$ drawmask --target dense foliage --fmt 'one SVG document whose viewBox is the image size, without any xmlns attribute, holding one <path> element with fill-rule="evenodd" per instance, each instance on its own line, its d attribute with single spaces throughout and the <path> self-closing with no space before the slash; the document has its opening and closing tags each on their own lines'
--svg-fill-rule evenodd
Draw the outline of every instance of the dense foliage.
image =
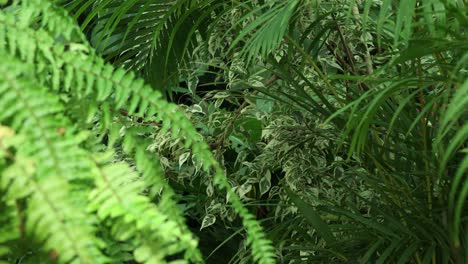
<svg viewBox="0 0 468 264">
<path fill-rule="evenodd" d="M 468 75 L 467 6 L 462 0 L 294 0 L 238 1 L 216 0 L 30 0 L 0 1 L 0 262 L 9 263 L 373 263 L 468 263 Z"/>
</svg>

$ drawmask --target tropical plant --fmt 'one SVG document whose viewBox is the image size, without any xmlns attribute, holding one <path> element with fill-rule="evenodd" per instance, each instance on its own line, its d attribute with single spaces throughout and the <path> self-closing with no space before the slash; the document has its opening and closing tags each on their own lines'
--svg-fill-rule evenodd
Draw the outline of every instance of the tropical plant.
<svg viewBox="0 0 468 264">
<path fill-rule="evenodd" d="M 246 62 L 258 60 L 267 62 L 269 70 L 280 79 L 277 89 L 254 87 L 257 91 L 270 96 L 298 111 L 303 120 L 319 121 L 319 126 L 305 123 L 302 127 L 310 129 L 311 136 L 297 144 L 309 151 L 309 160 L 324 157 L 325 165 L 301 166 L 308 164 L 297 160 L 308 155 L 293 156 L 290 151 L 301 153 L 305 149 L 276 148 L 283 170 L 287 175 L 295 172 L 298 184 L 285 177 L 282 185 L 291 202 L 297 206 L 305 221 L 285 228 L 291 236 L 282 236 L 279 240 L 290 246 L 284 248 L 290 259 L 317 261 L 350 261 L 369 262 L 462 263 L 467 260 L 467 192 L 466 141 L 467 99 L 467 44 L 464 29 L 467 25 L 466 6 L 460 1 L 338 1 L 317 6 L 310 1 L 271 1 L 257 7 L 246 7 L 248 14 L 238 21 L 261 21 L 243 28 L 231 45 L 231 49 L 236 49 L 237 40 L 246 42 L 238 48 Z M 311 186 L 321 189 L 327 183 L 339 184 L 342 188 L 328 187 L 337 190 L 344 189 L 344 198 L 311 195 L 310 183 L 304 182 L 308 177 L 318 182 Z M 316 140 L 324 135 L 321 121 L 342 133 L 325 133 L 330 144 L 322 151 Z M 337 164 L 347 177 L 336 177 Z M 305 232 L 312 226 L 316 232 Z M 314 168 L 309 172 L 303 170 L 308 167 Z M 298 131 L 291 134 L 298 138 Z"/>
<path fill-rule="evenodd" d="M 34 262 L 87 263 L 120 263 L 134 259 L 143 263 L 189 262 L 203 262 L 196 240 L 186 225 L 173 190 L 166 180 L 156 154 L 146 151 L 148 128 L 146 124 L 150 122 L 158 125 L 162 131 L 171 131 L 171 139 L 183 141 L 184 146 L 192 151 L 194 158 L 202 162 L 202 169 L 213 175 L 213 184 L 230 194 L 230 202 L 243 221 L 255 261 L 272 264 L 273 251 L 270 243 L 265 237 L 259 224 L 231 189 L 222 169 L 191 124 L 177 106 L 166 102 L 160 92 L 154 90 L 132 73 L 105 63 L 88 43 L 81 30 L 65 10 L 51 1 L 30 0 L 5 3 L 0 12 L 0 36 L 1 54 L 0 100 L 1 110 L 0 142 L 1 208 L 0 255 L 8 262 L 30 260 Z"/>
<path fill-rule="evenodd" d="M 232 263 L 466 263 L 468 259 L 468 122 L 468 55 L 466 3 L 460 0 L 333 0 L 258 0 L 240 1 L 214 0 L 150 1 L 70 0 L 48 1 L 0 1 L 0 52 L 1 62 L 0 91 L 0 117 L 0 257 L 19 262 L 33 258 L 43 262 L 168 262 L 181 259 L 187 262 Z"/>
<path fill-rule="evenodd" d="M 237 112 L 210 111 L 211 105 L 203 107 L 209 96 L 204 97 L 188 111 L 200 110 L 207 118 L 193 117 L 202 126 L 208 126 L 205 137 L 224 153 L 235 150 L 235 157 L 219 157 L 230 170 L 230 177 L 242 197 L 260 209 L 262 204 L 276 208 L 264 217 L 275 221 L 265 222 L 265 226 L 275 227 L 270 233 L 283 261 L 364 262 L 463 263 L 467 259 L 466 154 L 466 84 L 467 44 L 463 28 L 467 27 L 466 7 L 461 1 L 337 1 L 320 5 L 313 1 L 249 1 L 230 8 L 218 21 L 235 21 L 217 38 L 225 37 L 229 48 L 211 55 L 219 57 L 228 85 L 228 97 L 218 94 L 214 103 L 223 97 L 235 102 L 240 90 L 251 89 L 256 92 L 245 92 Z M 261 101 L 270 96 L 277 111 L 261 124 L 264 142 L 256 142 L 251 136 L 240 139 L 236 130 L 242 130 L 242 124 L 229 128 L 239 119 L 266 114 L 256 109 L 258 95 Z M 261 197 L 262 182 L 271 184 L 271 172 L 279 181 L 268 197 Z M 217 211 L 226 220 L 228 210 L 219 209 L 219 203 L 206 199 L 207 212 Z M 253 161 L 245 152 L 252 153 L 251 143 L 261 148 L 253 151 Z M 266 88 L 261 82 L 267 82 L 270 77 L 277 82 Z M 227 28 L 217 23 L 210 32 L 218 34 L 217 27 Z M 301 214 L 295 214 L 294 204 Z M 210 50 L 223 50 L 219 46 Z"/>
</svg>

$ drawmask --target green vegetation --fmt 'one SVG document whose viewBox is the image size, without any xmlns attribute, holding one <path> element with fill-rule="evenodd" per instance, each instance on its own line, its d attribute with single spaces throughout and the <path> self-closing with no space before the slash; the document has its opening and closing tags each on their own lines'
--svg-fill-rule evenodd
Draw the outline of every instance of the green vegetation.
<svg viewBox="0 0 468 264">
<path fill-rule="evenodd" d="M 0 263 L 429 263 L 468 263 L 468 44 L 466 33 L 468 22 L 466 1 L 458 0 L 298 0 L 238 1 L 216 0 L 16 0 L 0 2 Z"/>
</svg>

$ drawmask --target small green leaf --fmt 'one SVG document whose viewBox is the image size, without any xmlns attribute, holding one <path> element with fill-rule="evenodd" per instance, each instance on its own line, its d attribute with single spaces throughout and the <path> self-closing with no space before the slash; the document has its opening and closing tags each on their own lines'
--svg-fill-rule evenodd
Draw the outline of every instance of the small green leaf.
<svg viewBox="0 0 468 264">
<path fill-rule="evenodd" d="M 268 192 L 271 187 L 271 174 L 269 170 L 268 169 L 264 176 L 260 179 L 259 186 L 261 195 L 266 194 L 264 193 Z"/>
<path fill-rule="evenodd" d="M 211 214 L 207 214 L 207 216 L 206 214 L 202 221 L 202 225 L 200 229 L 201 231 L 204 227 L 205 228 L 214 224 L 216 220 L 216 217 L 215 216 Z"/>
<path fill-rule="evenodd" d="M 179 168 L 185 163 L 190 155 L 190 152 L 186 152 L 179 156 Z"/>
<path fill-rule="evenodd" d="M 135 258 L 136 260 L 141 262 L 146 260 L 147 259 L 151 256 L 151 248 L 147 246 L 142 246 L 138 248 L 134 251 Z"/>
</svg>

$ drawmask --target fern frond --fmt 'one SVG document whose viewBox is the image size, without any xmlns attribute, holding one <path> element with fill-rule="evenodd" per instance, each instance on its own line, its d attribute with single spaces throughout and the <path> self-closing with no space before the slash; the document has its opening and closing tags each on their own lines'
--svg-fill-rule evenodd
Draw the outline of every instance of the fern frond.
<svg viewBox="0 0 468 264">
<path fill-rule="evenodd" d="M 124 150 L 130 157 L 134 157 L 136 168 L 141 174 L 142 179 L 145 183 L 146 188 L 161 190 L 159 191 L 163 193 L 159 195 L 157 206 L 161 213 L 169 216 L 178 226 L 182 233 L 191 234 L 187 227 L 182 213 L 177 203 L 177 199 L 174 191 L 163 176 L 164 172 L 156 155 L 147 151 L 145 148 L 151 144 L 137 136 L 138 129 L 132 128 L 125 131 L 124 140 L 122 145 Z M 202 261 L 201 253 L 195 246 L 199 243 L 193 238 L 186 237 L 185 241 L 187 246 L 187 249 L 185 253 L 186 259 L 193 259 L 198 262 Z"/>
<path fill-rule="evenodd" d="M 13 201 L 6 201 L 0 200 L 0 212 L 2 212 L 0 215 L 0 259 L 7 259 L 14 249 L 11 245 L 12 242 L 17 240 L 21 237 L 19 218 L 17 214 L 18 211 Z M 7 186 L 0 186 L 0 193 L 4 192 Z M 1 263 L 8 263 L 6 262 L 0 262 Z"/>
<path fill-rule="evenodd" d="M 59 39 L 61 38 L 69 42 L 81 43 L 82 45 L 87 44 L 86 36 L 83 33 L 80 28 L 66 10 L 54 3 L 54 1 L 32 0 L 21 0 L 21 13 L 17 14 L 21 16 L 20 21 L 24 20 L 24 24 L 29 24 L 34 21 L 29 21 L 29 19 L 39 18 L 40 27 L 49 31 L 47 32 L 53 33 L 52 37 Z M 92 52 L 91 46 L 87 46 L 88 51 Z"/>
<path fill-rule="evenodd" d="M 64 127 L 73 127 L 59 114 L 63 108 L 56 97 L 44 88 L 27 78 L 29 73 L 33 72 L 31 68 L 7 54 L 2 54 L 2 58 L 9 58 L 9 64 L 0 64 L 0 70 L 3 74 L 0 78 L 0 106 L 4 109 L 9 109 L 0 115 L 0 122 L 11 123 L 13 128 L 26 138 L 26 143 L 16 146 L 16 157 L 26 157 L 29 162 L 25 163 L 20 160 L 17 166 L 12 166 L 9 171 L 5 171 L 2 176 L 7 182 L 19 180 L 27 184 L 23 187 L 30 191 L 32 196 L 28 204 L 28 214 L 27 229 L 34 234 L 39 241 L 46 241 L 46 249 L 60 251 L 59 259 L 65 262 L 79 261 L 83 263 L 91 263 L 95 260 L 106 262 L 105 258 L 100 252 L 99 240 L 94 235 L 94 226 L 91 219 L 85 212 L 84 207 L 69 197 L 69 186 L 68 181 L 89 179 L 90 175 L 83 169 L 89 164 L 86 160 L 86 153 L 78 147 L 81 139 L 74 136 L 73 130 L 63 131 Z M 9 200 L 21 198 L 10 192 L 12 196 Z"/>
<path fill-rule="evenodd" d="M 22 187 L 24 186 L 24 178 L 17 178 L 18 180 L 14 181 L 4 176 L 0 176 L 0 212 L 2 212 L 0 215 L 0 259 L 8 259 L 14 249 L 11 243 L 19 239 L 24 235 L 24 229 L 22 225 L 21 212 L 19 209 L 19 205 L 18 200 L 10 199 L 5 198 L 9 192 L 13 193 L 18 197 L 23 197 L 29 195 L 28 189 Z M 11 140 L 15 135 L 14 131 L 9 127 L 0 125 L 0 175 L 4 175 L 5 171 L 9 170 L 12 164 L 12 160 L 13 155 L 9 150 L 12 144 Z"/>
<path fill-rule="evenodd" d="M 149 263 L 165 263 L 164 258 L 168 255 L 172 255 L 186 250 L 185 246 L 196 247 L 197 243 L 192 237 L 190 233 L 182 232 L 178 225 L 164 214 L 158 211 L 156 206 L 151 203 L 148 197 L 139 194 L 144 183 L 140 180 L 139 174 L 129 168 L 127 164 L 123 163 L 115 163 L 104 165 L 97 170 L 100 177 L 96 179 L 96 189 L 92 191 L 89 198 L 90 202 L 89 206 L 90 210 L 95 211 L 102 220 L 109 218 L 116 220 L 114 230 L 115 236 L 120 240 L 128 240 L 133 237 L 135 241 L 147 241 L 136 246 L 135 251 L 135 256 L 138 261 Z M 158 254 L 144 254 L 140 252 L 150 249 Z"/>
<path fill-rule="evenodd" d="M 232 188 L 231 184 L 227 180 L 224 172 L 217 163 L 213 163 L 212 165 L 215 171 L 214 182 L 218 187 L 227 191 L 230 203 L 242 219 L 242 222 L 247 232 L 247 244 L 252 246 L 252 254 L 256 262 L 263 264 L 275 263 L 275 255 L 274 248 L 270 240 L 266 238 L 263 229 L 259 223 L 255 218 L 255 216 L 248 211 Z"/>
</svg>

